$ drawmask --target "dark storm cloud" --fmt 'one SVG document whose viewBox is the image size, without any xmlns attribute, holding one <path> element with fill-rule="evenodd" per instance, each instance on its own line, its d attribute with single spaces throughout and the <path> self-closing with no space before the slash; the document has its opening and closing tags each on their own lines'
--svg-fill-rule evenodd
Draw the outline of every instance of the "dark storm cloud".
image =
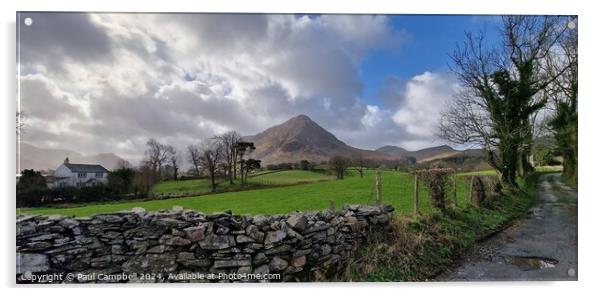
<svg viewBox="0 0 602 296">
<path fill-rule="evenodd" d="M 20 13 L 19 17 L 20 23 L 20 31 L 18 35 L 20 46 L 21 63 L 40 63 L 46 66 L 60 66 L 63 60 L 68 59 L 83 62 L 102 62 L 111 57 L 111 42 L 105 30 L 92 22 L 89 15 L 84 13 L 55 13 L 46 12 L 42 13 Z M 25 18 L 30 18 L 34 21 L 31 26 L 27 26 L 22 23 Z"/>
<path fill-rule="evenodd" d="M 83 119 L 84 115 L 81 107 L 75 104 L 71 94 L 63 92 L 49 80 L 40 75 L 29 75 L 20 78 L 21 96 L 20 104 L 22 110 L 25 110 L 25 113 L 28 117 L 30 113 L 36 119 L 51 121 L 60 121 L 66 119 Z"/>
</svg>

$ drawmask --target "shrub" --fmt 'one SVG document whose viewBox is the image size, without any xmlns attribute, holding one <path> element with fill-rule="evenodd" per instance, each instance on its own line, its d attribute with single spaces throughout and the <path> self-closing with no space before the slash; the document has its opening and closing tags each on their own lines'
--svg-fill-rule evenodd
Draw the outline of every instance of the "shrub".
<svg viewBox="0 0 602 296">
<path fill-rule="evenodd" d="M 67 186 L 54 188 L 53 189 L 43 188 L 21 192 L 17 192 L 16 199 L 17 207 L 38 207 L 48 205 L 55 205 L 69 203 L 80 203 L 99 202 L 125 200 L 140 198 L 145 196 L 142 194 L 117 194 L 108 186 L 104 184 L 97 184 L 92 186 L 76 187 Z"/>
<path fill-rule="evenodd" d="M 445 168 L 434 168 L 432 169 L 426 169 L 414 171 L 414 174 L 416 174 L 421 182 L 425 184 L 428 190 L 431 204 L 433 207 L 443 211 L 446 209 L 446 190 L 452 183 L 451 177 L 455 171 L 453 169 Z"/>
<path fill-rule="evenodd" d="M 493 199 L 497 196 L 501 194 L 502 190 L 502 186 L 498 177 L 496 176 L 472 176 L 470 183 L 470 200 L 471 204 L 478 207 L 483 206 L 488 206 Z"/>
<path fill-rule="evenodd" d="M 279 163 L 277 164 L 270 164 L 265 167 L 269 170 L 289 170 L 293 169 L 293 164 L 291 163 Z"/>
<path fill-rule="evenodd" d="M 21 175 L 17 184 L 16 189 L 18 193 L 39 190 L 47 189 L 47 185 L 45 177 L 39 171 L 35 171 L 31 169 L 26 169 L 21 172 Z"/>
</svg>

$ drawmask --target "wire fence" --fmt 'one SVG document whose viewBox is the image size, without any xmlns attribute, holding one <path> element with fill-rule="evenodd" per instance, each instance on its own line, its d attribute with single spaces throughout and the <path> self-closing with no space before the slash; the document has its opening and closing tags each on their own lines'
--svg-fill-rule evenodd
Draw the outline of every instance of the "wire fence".
<svg viewBox="0 0 602 296">
<path fill-rule="evenodd" d="M 274 172 L 262 172 L 249 176 L 248 182 L 242 189 L 237 179 L 234 185 L 229 184 L 229 180 L 225 178 L 218 179 L 217 193 L 292 186 L 293 188 L 278 191 L 282 194 L 281 200 L 275 201 L 282 204 L 283 208 L 287 208 L 286 203 L 294 199 L 299 206 L 308 209 L 323 209 L 332 207 L 332 202 L 338 210 L 345 204 L 363 204 L 372 205 L 376 204 L 376 170 L 363 170 L 363 178 L 359 176 L 359 172 L 355 170 L 347 170 L 344 180 L 336 180 L 335 176 L 324 174 L 302 178 L 297 178 L 293 176 L 283 176 Z M 397 213 L 414 213 L 415 204 L 414 191 L 414 175 L 405 172 L 385 170 L 381 170 L 380 193 L 382 204 L 392 204 Z M 213 194 L 208 180 L 202 179 L 195 180 L 174 181 L 175 191 L 155 194 L 156 199 L 195 196 Z M 446 199 L 449 206 L 465 207 L 470 204 L 470 176 L 453 174 L 451 186 L 446 187 Z M 418 191 L 417 210 L 421 213 L 430 213 L 434 210 L 430 202 L 428 190 L 423 182 L 418 182 Z M 306 184 L 309 186 L 297 186 Z"/>
</svg>

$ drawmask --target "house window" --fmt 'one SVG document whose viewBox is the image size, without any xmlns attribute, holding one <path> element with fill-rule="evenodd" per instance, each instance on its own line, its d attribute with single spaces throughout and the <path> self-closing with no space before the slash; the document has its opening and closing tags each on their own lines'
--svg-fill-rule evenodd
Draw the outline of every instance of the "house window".
<svg viewBox="0 0 602 296">
<path fill-rule="evenodd" d="M 85 178 L 86 177 L 86 173 L 84 172 L 79 172 L 78 175 L 79 178 Z"/>
<path fill-rule="evenodd" d="M 102 178 L 103 177 L 103 173 L 101 172 L 96 172 L 95 174 L 96 178 Z"/>
</svg>

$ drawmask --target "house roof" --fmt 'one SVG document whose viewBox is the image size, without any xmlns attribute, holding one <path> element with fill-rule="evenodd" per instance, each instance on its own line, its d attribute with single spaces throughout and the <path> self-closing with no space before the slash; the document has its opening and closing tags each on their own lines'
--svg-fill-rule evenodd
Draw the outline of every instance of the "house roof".
<svg viewBox="0 0 602 296">
<path fill-rule="evenodd" d="M 110 172 L 107 169 L 100 165 L 94 164 L 95 165 L 89 164 L 81 164 L 65 163 L 67 164 L 63 164 L 73 172 L 78 173 L 94 173 L 101 172 L 106 173 Z"/>
</svg>

